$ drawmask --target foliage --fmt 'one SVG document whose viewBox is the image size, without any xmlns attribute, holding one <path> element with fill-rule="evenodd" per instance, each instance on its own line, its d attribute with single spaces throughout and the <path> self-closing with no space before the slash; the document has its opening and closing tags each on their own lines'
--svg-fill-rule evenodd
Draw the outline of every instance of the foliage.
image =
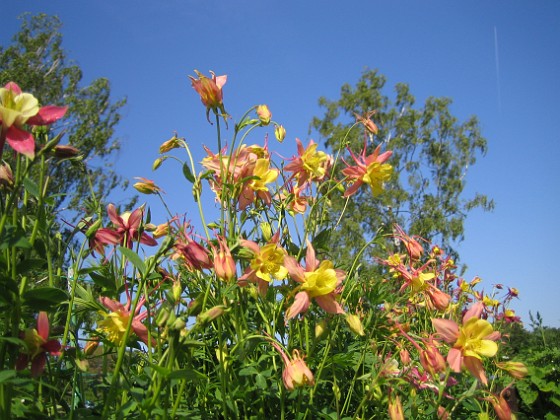
<svg viewBox="0 0 560 420">
<path fill-rule="evenodd" d="M 368 238 L 365 246 L 348 260 L 332 259 L 332 235 L 324 215 L 333 212 L 331 205 L 338 196 L 362 195 L 362 188 L 382 199 L 387 177 L 391 175 L 390 150 L 353 151 L 354 162 L 345 163 L 319 149 L 317 144 L 297 142 L 294 157 L 279 162 L 267 142 L 252 144 L 248 139 L 272 127 L 279 139 L 284 133 L 265 105 L 254 106 L 232 126 L 230 145 L 222 145 L 223 122 L 230 121 L 221 98 L 226 76 L 197 76 L 192 81 L 208 113 L 214 114 L 217 143 L 198 166 L 194 164 L 189 143 L 176 135 L 162 144 L 153 168 L 177 161 L 184 183 L 190 187 L 203 224 L 196 226 L 170 212 L 169 219 L 152 222 L 149 209 L 142 206 L 125 212 L 110 203 L 106 219 L 99 208 L 94 217 L 84 217 L 74 233 L 81 243 L 76 248 L 63 242 L 53 223 L 54 200 L 46 187 L 50 166 L 58 164 L 56 152 L 61 136 L 33 128 L 33 112 L 18 110 L 17 103 L 34 101 L 9 83 L 2 92 L 2 137 L 12 136 L 10 146 L 18 143 L 14 133 L 32 134 L 38 151 L 33 157 L 15 152 L 14 171 L 2 165 L 0 199 L 0 384 L 0 418 L 299 418 L 466 418 L 511 417 L 501 389 L 513 385 L 525 366 L 498 363 L 505 344 L 500 332 L 508 322 L 517 322 L 507 307 L 517 292 L 496 287 L 489 295 L 476 291 L 477 278 L 467 282 L 456 274 L 456 266 L 443 249 L 394 226 L 393 244 L 376 262 L 378 275 L 360 270 L 368 246 L 383 246 L 387 239 L 379 235 Z M 141 179 L 134 185 L 139 192 L 164 198 L 156 181 Z M 72 258 L 67 277 L 59 258 L 67 249 Z M 203 193 L 216 199 L 214 212 L 202 206 Z"/>
<path fill-rule="evenodd" d="M 422 107 L 417 107 L 408 85 L 400 83 L 395 86 L 395 96 L 393 100 L 384 93 L 386 79 L 375 70 L 367 70 L 353 88 L 348 83 L 341 87 L 339 100 L 330 100 L 323 97 L 318 102 L 325 112 L 321 118 L 315 117 L 311 124 L 332 150 L 340 150 L 345 161 L 350 158 L 349 150 L 358 150 L 365 145 L 369 154 L 379 142 L 394 153 L 390 161 L 394 168 L 395 175 L 387 184 L 385 193 L 378 199 L 364 189 L 352 198 L 333 198 L 333 206 L 329 217 L 331 225 L 336 227 L 333 236 L 337 242 L 344 245 L 337 248 L 337 255 L 344 258 L 352 257 L 379 228 L 391 233 L 393 224 L 397 223 L 410 233 L 438 242 L 452 251 L 451 245 L 463 239 L 465 218 L 469 211 L 476 208 L 493 209 L 493 201 L 484 195 L 478 194 L 470 198 L 464 198 L 467 170 L 474 165 L 478 156 L 486 152 L 488 142 L 481 136 L 479 122 L 474 116 L 461 123 L 451 112 L 452 99 L 429 97 Z M 361 130 L 351 128 L 364 124 L 368 129 L 365 133 Z M 373 115 L 374 123 L 368 118 Z"/>
<path fill-rule="evenodd" d="M 75 210 L 84 206 L 84 200 L 91 196 L 89 188 L 93 188 L 97 197 L 101 198 L 105 197 L 118 186 L 127 184 L 111 168 L 111 157 L 121 148 L 118 139 L 114 139 L 114 130 L 121 117 L 119 112 L 126 102 L 125 98 L 115 102 L 111 100 L 109 80 L 103 78 L 95 79 L 87 86 L 82 83 L 83 73 L 79 66 L 71 60 L 62 45 L 61 22 L 57 17 L 40 14 L 33 16 L 27 14 L 22 16 L 22 25 L 20 31 L 14 35 L 12 45 L 0 47 L 0 86 L 14 79 L 43 102 L 68 106 L 67 119 L 54 127 L 63 131 L 68 143 L 79 151 L 82 158 L 63 161 L 49 167 L 50 181 L 47 188 L 55 204 L 53 210 L 59 210 L 63 202 L 65 207 Z M 72 190 L 72 196 L 54 194 Z M 87 161 L 87 167 L 82 163 Z"/>
<path fill-rule="evenodd" d="M 560 418 L 560 372 L 558 368 L 560 361 L 560 329 L 543 326 L 543 321 L 538 311 L 535 318 L 530 313 L 532 331 L 527 331 L 520 324 L 515 324 L 509 332 L 509 354 L 521 360 L 526 364 L 528 371 L 527 377 L 517 384 L 519 414 L 519 418 L 538 419 L 553 419 Z"/>
</svg>

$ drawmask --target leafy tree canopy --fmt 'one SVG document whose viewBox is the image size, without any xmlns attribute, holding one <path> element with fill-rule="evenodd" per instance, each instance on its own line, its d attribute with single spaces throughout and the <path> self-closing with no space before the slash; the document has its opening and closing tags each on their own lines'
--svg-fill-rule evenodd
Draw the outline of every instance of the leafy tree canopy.
<svg viewBox="0 0 560 420">
<path fill-rule="evenodd" d="M 385 93 L 386 78 L 374 70 L 366 70 L 354 87 L 346 83 L 341 89 L 339 98 L 335 100 L 320 97 L 319 104 L 324 110 L 324 115 L 313 119 L 311 127 L 317 131 L 328 147 L 335 151 L 340 150 L 348 163 L 353 163 L 349 150 L 357 154 L 361 152 L 366 144 L 366 155 L 371 154 L 377 145 L 382 144 L 382 149 L 394 151 L 390 162 L 394 168 L 392 179 L 385 186 L 386 191 L 375 198 L 369 188 L 361 188 L 358 193 L 346 199 L 332 197 L 333 210 L 330 216 L 332 224 L 336 227 L 333 243 L 341 244 L 333 250 L 342 258 L 354 256 L 379 229 L 390 234 L 394 223 L 401 225 L 407 232 L 439 243 L 447 248 L 464 238 L 464 222 L 468 212 L 476 207 L 491 211 L 493 203 L 486 195 L 478 194 L 469 198 L 464 197 L 467 171 L 487 149 L 487 141 L 482 137 L 478 120 L 475 116 L 461 122 L 451 112 L 452 99 L 429 97 L 421 107 L 415 106 L 415 100 L 407 84 L 400 83 L 395 86 L 395 93 L 393 99 Z M 349 129 L 356 124 L 356 115 L 367 116 L 372 111 L 376 112 L 371 117 L 379 129 L 376 134 L 364 132 L 362 124 L 358 124 L 348 133 Z M 344 208 L 344 216 L 339 217 Z M 370 248 L 373 255 L 375 248 Z"/>
<path fill-rule="evenodd" d="M 61 162 L 57 165 L 52 165 L 49 188 L 53 194 L 69 191 L 74 193 L 70 196 L 58 196 L 55 207 L 60 209 L 62 205 L 73 210 L 83 206 L 84 199 L 89 198 L 92 188 L 98 198 L 102 198 L 119 185 L 127 186 L 111 167 L 110 159 L 120 148 L 119 140 L 113 137 L 115 127 L 121 117 L 119 111 L 126 104 L 126 99 L 112 101 L 109 81 L 105 78 L 98 78 L 86 86 L 80 83 L 83 75 L 80 67 L 67 57 L 67 52 L 62 48 L 61 22 L 58 17 L 41 14 L 33 16 L 26 14 L 22 16 L 22 25 L 20 31 L 14 35 L 11 46 L 0 46 L 0 82 L 2 86 L 11 81 L 15 81 L 26 92 L 32 93 L 44 105 L 48 104 L 65 105 L 69 107 L 66 115 L 59 126 L 53 127 L 57 131 L 64 129 L 66 142 L 78 149 L 84 160 L 78 164 L 75 160 Z M 3 157 L 8 158 L 9 154 L 5 153 Z"/>
</svg>

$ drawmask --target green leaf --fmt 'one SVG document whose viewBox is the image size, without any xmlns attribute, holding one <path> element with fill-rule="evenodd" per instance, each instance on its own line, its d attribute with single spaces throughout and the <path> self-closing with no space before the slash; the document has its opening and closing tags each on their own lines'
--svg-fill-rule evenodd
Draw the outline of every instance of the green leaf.
<svg viewBox="0 0 560 420">
<path fill-rule="evenodd" d="M 208 379 L 206 375 L 193 369 L 181 369 L 179 370 L 175 370 L 171 372 L 168 376 L 169 379 L 185 379 L 190 381 L 194 381 L 198 380 L 205 381 Z"/>
<path fill-rule="evenodd" d="M 183 166 L 183 173 L 185 177 L 189 182 L 193 183 L 195 182 L 195 178 L 190 168 L 187 163 L 184 163 Z"/>
<path fill-rule="evenodd" d="M 25 178 L 23 182 L 26 191 L 31 195 L 36 198 L 40 198 L 40 191 L 38 186 L 33 180 L 29 178 Z"/>
<path fill-rule="evenodd" d="M 96 285 L 109 290 L 114 290 L 117 288 L 116 287 L 114 279 L 106 277 L 97 273 L 93 272 L 89 273 L 89 275 Z"/>
<path fill-rule="evenodd" d="M 0 371 L 0 383 L 2 383 L 10 379 L 16 375 L 16 371 L 14 370 L 7 370 L 3 371 Z"/>
<path fill-rule="evenodd" d="M 118 248 L 121 253 L 133 264 L 135 268 L 139 270 L 142 275 L 144 275 L 146 271 L 146 267 L 144 263 L 137 253 L 127 248 L 120 246 Z"/>
<path fill-rule="evenodd" d="M 26 292 L 22 296 L 26 305 L 36 311 L 50 311 L 68 300 L 67 294 L 63 289 L 48 287 L 43 287 L 30 290 Z"/>
</svg>

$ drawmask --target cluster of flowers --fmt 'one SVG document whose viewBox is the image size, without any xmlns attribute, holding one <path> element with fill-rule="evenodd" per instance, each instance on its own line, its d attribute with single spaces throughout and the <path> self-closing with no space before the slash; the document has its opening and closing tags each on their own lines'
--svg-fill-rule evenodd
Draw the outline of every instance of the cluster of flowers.
<svg viewBox="0 0 560 420">
<path fill-rule="evenodd" d="M 435 246 L 427 254 L 421 238 L 407 235 L 399 226 L 395 226 L 394 236 L 406 251 L 405 255 L 396 253 L 381 261 L 399 292 L 407 297 L 405 306 L 384 307 L 392 322 L 394 343 L 400 350 L 400 368 L 389 362 L 384 374 L 402 377 L 418 389 L 440 389 L 453 386 L 452 372 L 468 371 L 483 385 L 488 385 L 483 360 L 496 354 L 501 336 L 489 321 L 490 317 L 508 322 L 518 321 L 517 317 L 497 300 L 473 289 L 478 280 L 468 283 L 454 275 L 454 262 Z M 235 238 L 227 237 L 225 228 L 211 239 L 198 238 L 191 225 L 175 219 L 157 226 L 143 223 L 144 207 L 120 214 L 111 203 L 106 210 L 112 226 L 87 230 L 91 249 L 105 257 L 106 246 L 120 246 L 131 249 L 140 244 L 155 246 L 159 237 L 167 235 L 172 238 L 166 254 L 183 269 L 212 276 L 220 281 L 242 287 L 255 286 L 263 298 L 275 281 L 290 286 L 281 288 L 289 304 L 284 314 L 285 323 L 303 316 L 314 301 L 325 313 L 344 316 L 349 328 L 358 335 L 365 334 L 359 315 L 352 313 L 343 300 L 344 284 L 348 273 L 336 267 L 332 261 L 318 258 L 312 243 L 306 239 L 303 262 L 286 250 L 280 230 L 263 232 L 264 242 L 260 243 L 236 234 Z M 273 164 L 267 144 L 224 148 L 215 153 L 207 148 L 202 164 L 206 172 L 195 179 L 195 187 L 200 188 L 199 180 L 206 177 L 222 210 L 243 212 L 269 208 L 275 201 L 292 214 L 305 214 L 317 198 L 316 190 L 331 176 L 334 160 L 332 156 L 318 149 L 318 144 L 311 140 L 306 147 L 296 138 L 297 153 L 285 165 L 282 172 Z M 150 348 L 161 338 L 144 323 L 148 313 L 149 295 L 134 299 L 129 285 L 125 283 L 126 304 L 104 296 L 98 299 L 104 308 L 93 343 L 101 339 L 113 345 L 121 345 L 129 333 Z M 34 148 L 21 126 L 52 122 L 61 117 L 65 108 L 38 108 L 36 101 L 22 93 L 14 83 L 0 90 L 2 129 L 2 146 L 5 138 L 16 151 L 32 157 Z M 384 183 L 390 179 L 393 167 L 388 163 L 392 151 L 381 152 L 381 145 L 368 155 L 365 143 L 362 152 L 357 155 L 349 151 L 354 162 L 341 169 L 344 179 L 333 182 L 343 190 L 343 197 L 348 198 L 366 184 L 374 196 L 382 193 Z M 60 342 L 50 339 L 46 313 L 39 313 L 37 329 L 29 329 L 23 336 L 27 346 L 18 363 L 18 368 L 23 368 L 31 361 L 33 375 L 40 375 L 46 360 L 46 353 L 58 355 L 61 349 Z M 292 355 L 273 337 L 265 333 L 265 338 L 280 355 L 284 363 L 283 382 L 288 390 L 316 382 L 299 349 L 292 349 Z M 191 77 L 193 87 L 199 94 L 209 116 L 210 110 L 227 121 L 222 89 L 228 78 L 213 74 L 209 78 L 197 72 L 198 78 Z M 417 308 L 428 308 L 433 329 L 422 336 L 413 336 L 409 323 L 413 322 Z M 264 104 L 255 108 L 258 118 L 244 123 L 265 126 L 272 122 L 270 110 Z M 162 190 L 152 181 L 141 177 L 134 187 L 142 193 L 159 194 Z M 370 113 L 355 117 L 368 133 L 376 134 L 377 130 Z M 389 397 L 390 418 L 403 418 L 399 397 Z M 159 147 L 162 154 L 187 144 L 175 136 Z M 523 365 L 510 363 L 497 366 L 517 377 L 527 372 Z M 199 317 L 206 322 L 221 315 L 224 309 L 221 305 L 210 309 Z M 500 396 L 489 396 L 497 412 L 506 410 Z M 281 125 L 274 123 L 276 139 L 283 141 L 286 133 Z M 160 282 L 176 281 L 175 276 L 165 272 Z M 517 290 L 509 289 L 506 302 L 517 296 Z M 412 363 L 410 351 L 418 353 L 418 363 Z M 281 187 L 273 188 L 280 177 L 284 177 Z M 153 165 L 155 169 L 165 160 L 164 156 Z M 459 322 L 457 314 L 468 305 Z M 445 409 L 441 408 L 438 416 L 445 419 Z M 407 312 L 406 322 L 402 321 L 402 312 Z"/>
</svg>

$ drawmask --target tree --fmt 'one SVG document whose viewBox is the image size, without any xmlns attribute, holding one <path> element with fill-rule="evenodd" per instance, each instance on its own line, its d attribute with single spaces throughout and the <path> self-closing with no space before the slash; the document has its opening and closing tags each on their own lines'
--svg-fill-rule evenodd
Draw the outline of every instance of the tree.
<svg viewBox="0 0 560 420">
<path fill-rule="evenodd" d="M 53 127 L 57 132 L 64 129 L 66 141 L 80 152 L 84 162 L 63 161 L 56 165 L 51 165 L 50 182 L 50 191 L 54 194 L 72 190 L 72 196 L 57 196 L 55 208 L 59 209 L 63 206 L 78 211 L 86 198 L 90 196 L 90 179 L 97 197 L 103 198 L 118 185 L 127 185 L 111 168 L 110 157 L 121 148 L 119 140 L 113 138 L 115 127 L 121 117 L 119 110 L 126 104 L 126 98 L 115 102 L 111 100 L 109 80 L 100 77 L 87 86 L 81 85 L 82 71 L 75 63 L 68 59 L 66 51 L 62 47 L 61 22 L 58 17 L 41 14 L 33 16 L 26 14 L 22 16 L 21 30 L 14 35 L 12 45 L 5 47 L 0 46 L 0 82 L 2 86 L 11 81 L 17 82 L 24 91 L 31 93 L 43 104 L 67 105 L 69 109 L 60 125 Z"/>
<path fill-rule="evenodd" d="M 346 199 L 332 197 L 332 211 L 329 216 L 334 229 L 333 243 L 342 244 L 333 251 L 341 258 L 351 258 L 380 230 L 391 235 L 394 223 L 398 223 L 410 234 L 415 234 L 449 248 L 464 237 L 464 221 L 468 212 L 477 207 L 487 210 L 493 209 L 493 202 L 485 195 L 477 194 L 471 198 L 463 198 L 467 171 L 475 163 L 478 156 L 486 152 L 488 142 L 481 136 L 479 124 L 475 116 L 461 123 L 450 112 L 452 101 L 447 98 L 428 98 L 422 108 L 415 108 L 415 99 L 410 92 L 408 85 L 400 83 L 395 86 L 396 97 L 394 101 L 383 93 L 386 79 L 375 70 L 366 70 L 354 88 L 346 83 L 341 89 L 340 98 L 334 101 L 321 97 L 318 104 L 326 111 L 322 117 L 315 117 L 310 126 L 317 131 L 328 147 L 335 151 L 340 150 L 347 162 L 352 162 L 349 150 L 359 155 L 366 143 L 366 155 L 371 154 L 377 145 L 382 144 L 382 149 L 394 151 L 390 161 L 394 169 L 392 178 L 385 186 L 385 192 L 376 198 L 368 188 L 361 188 L 358 193 Z M 359 123 L 348 133 L 356 121 L 355 116 L 364 117 L 366 123 L 370 116 L 378 128 L 377 134 L 359 129 L 366 126 Z M 369 255 L 375 255 L 374 249 L 370 248 Z M 343 178 L 338 167 L 338 177 Z M 344 216 L 339 217 L 344 208 Z"/>
</svg>

